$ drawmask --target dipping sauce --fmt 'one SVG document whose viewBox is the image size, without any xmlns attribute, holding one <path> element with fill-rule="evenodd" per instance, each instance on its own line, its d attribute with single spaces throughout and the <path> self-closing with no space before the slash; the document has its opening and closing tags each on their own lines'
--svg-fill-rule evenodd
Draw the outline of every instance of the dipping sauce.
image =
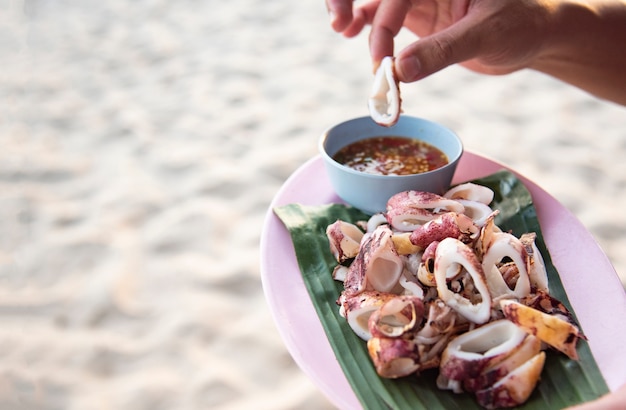
<svg viewBox="0 0 626 410">
<path fill-rule="evenodd" d="M 410 138 L 393 136 L 386 136 L 382 137 L 373 137 L 354 142 L 340 149 L 333 157 L 335 161 L 361 172 L 380 175 L 411 175 L 431 171 L 446 165 L 449 161 L 447 157 L 442 151 L 430 144 L 420 140 Z"/>
</svg>

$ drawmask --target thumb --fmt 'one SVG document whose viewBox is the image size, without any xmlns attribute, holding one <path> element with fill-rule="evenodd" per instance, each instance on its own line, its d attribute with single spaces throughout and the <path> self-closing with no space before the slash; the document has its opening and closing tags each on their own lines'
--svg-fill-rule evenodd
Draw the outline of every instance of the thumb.
<svg viewBox="0 0 626 410">
<path fill-rule="evenodd" d="M 399 53 L 396 59 L 396 72 L 400 81 L 405 82 L 413 82 L 423 78 L 451 65 L 475 58 L 481 54 L 481 37 L 483 33 L 479 26 L 471 24 L 467 21 L 462 20 L 444 30 L 422 38 L 408 46 Z"/>
</svg>

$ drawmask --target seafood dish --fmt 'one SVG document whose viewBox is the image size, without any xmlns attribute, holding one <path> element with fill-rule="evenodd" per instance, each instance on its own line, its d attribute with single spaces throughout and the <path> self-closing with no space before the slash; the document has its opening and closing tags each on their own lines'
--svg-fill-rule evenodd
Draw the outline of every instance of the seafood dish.
<svg viewBox="0 0 626 410">
<path fill-rule="evenodd" d="M 442 195 L 418 191 L 404 191 L 389 198 L 386 211 L 356 223 L 337 220 L 325 229 L 331 252 L 337 263 L 332 274 L 334 279 L 343 283 L 343 289 L 337 299 L 338 309 L 356 335 L 365 341 L 370 358 L 380 377 L 394 379 L 419 374 L 425 370 L 438 369 L 437 388 L 458 393 L 470 393 L 482 407 L 490 409 L 518 406 L 528 400 L 540 379 L 547 354 L 565 354 L 570 360 L 578 360 L 576 345 L 584 336 L 570 311 L 551 294 L 544 260 L 535 242 L 536 234 L 530 231 L 518 237 L 499 228 L 495 221 L 499 211 L 489 207 L 495 194 L 488 187 L 469 182 L 453 187 Z"/>
</svg>

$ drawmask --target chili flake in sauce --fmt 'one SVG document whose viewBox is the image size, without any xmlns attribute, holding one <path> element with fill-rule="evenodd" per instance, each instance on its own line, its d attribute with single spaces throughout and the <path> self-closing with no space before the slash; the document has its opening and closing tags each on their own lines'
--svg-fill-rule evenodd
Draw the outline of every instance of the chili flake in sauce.
<svg viewBox="0 0 626 410">
<path fill-rule="evenodd" d="M 410 138 L 393 136 L 385 136 L 383 137 L 373 137 L 354 142 L 340 149 L 332 158 L 338 162 L 353 169 L 370 174 L 387 175 L 408 175 L 422 173 L 434 170 L 448 164 L 448 158 L 442 151 L 430 144 L 423 141 Z"/>
</svg>

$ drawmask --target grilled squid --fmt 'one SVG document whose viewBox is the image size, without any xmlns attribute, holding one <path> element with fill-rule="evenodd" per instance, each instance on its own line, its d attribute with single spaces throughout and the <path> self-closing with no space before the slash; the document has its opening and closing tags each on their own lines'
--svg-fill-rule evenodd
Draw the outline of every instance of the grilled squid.
<svg viewBox="0 0 626 410">
<path fill-rule="evenodd" d="M 399 278 L 398 284 L 404 289 L 403 293 L 406 295 L 410 295 L 415 296 L 421 299 L 425 298 L 424 297 L 424 291 L 418 282 L 417 278 L 408 269 L 404 269 L 403 274 Z"/>
<path fill-rule="evenodd" d="M 472 249 L 457 239 L 447 238 L 439 243 L 436 250 L 435 267 L 435 280 L 439 297 L 449 306 L 467 319 L 478 324 L 482 324 L 488 321 L 491 315 L 491 297 L 483 269 Z M 479 295 L 472 295 L 471 299 L 453 291 L 448 286 L 448 280 L 450 272 L 462 266 L 472 279 L 474 288 Z"/>
<path fill-rule="evenodd" d="M 546 313 L 513 300 L 501 300 L 500 304 L 506 318 L 514 323 L 528 333 L 536 336 L 544 342 L 565 354 L 571 359 L 578 360 L 578 355 L 576 349 L 576 345 L 578 340 L 585 337 L 578 327 L 571 323 L 568 318 L 561 315 Z"/>
<path fill-rule="evenodd" d="M 493 240 L 483 256 L 482 267 L 485 274 L 491 295 L 495 298 L 503 296 L 510 296 L 518 298 L 522 298 L 526 296 L 530 293 L 530 282 L 524 256 L 524 249 L 522 244 L 519 239 L 508 233 L 501 232 L 494 234 Z M 517 270 L 506 281 L 502 271 L 508 267 L 505 265 L 500 265 L 503 260 L 507 261 L 510 260 L 515 266 Z M 509 286 L 510 282 L 514 286 Z"/>
<path fill-rule="evenodd" d="M 461 335 L 452 340 L 443 352 L 437 384 L 441 388 L 450 388 L 458 392 L 465 390 L 474 393 L 479 404 L 488 409 L 504 407 L 512 407 L 525 403 L 537 384 L 545 361 L 545 354 L 541 349 L 540 341 L 506 319 L 500 319 Z"/>
<path fill-rule="evenodd" d="M 353 258 L 359 253 L 360 243 L 364 235 L 362 231 L 355 225 L 341 220 L 338 220 L 327 227 L 326 234 L 330 244 L 330 248 L 333 255 L 338 262 L 342 263 L 347 260 Z"/>
<path fill-rule="evenodd" d="M 427 222 L 423 225 L 417 228 L 411 233 L 410 238 L 411 243 L 421 248 L 426 248 L 431 243 L 435 241 L 440 241 L 448 237 L 458 239 L 464 242 L 469 242 L 471 237 L 479 232 L 479 229 L 468 216 L 454 212 L 447 212 Z"/>
<path fill-rule="evenodd" d="M 474 250 L 479 258 L 482 259 L 484 255 L 490 246 L 494 241 L 496 237 L 497 233 L 501 232 L 501 230 L 495 223 L 495 218 L 499 215 L 499 210 L 494 210 L 486 219 L 484 223 L 480 228 L 479 236 L 474 246 Z"/>
<path fill-rule="evenodd" d="M 339 265 L 333 270 L 333 279 L 343 280 L 343 291 L 338 300 L 340 312 L 354 332 L 367 343 L 368 352 L 378 374 L 386 378 L 398 378 L 429 369 L 438 369 L 437 386 L 442 389 L 471 393 L 484 408 L 513 407 L 524 403 L 536 387 L 546 359 L 545 349 L 554 348 L 574 360 L 578 358 L 576 348 L 577 341 L 585 338 L 573 315 L 560 301 L 549 295 L 548 278 L 544 261 L 536 243 L 537 235 L 531 232 L 517 237 L 500 229 L 494 222 L 500 211 L 489 208 L 494 196 L 492 189 L 466 182 L 450 189 L 443 195 L 419 191 L 405 191 L 392 196 L 388 201 L 386 210 L 354 225 L 339 221 L 329 225 L 326 231 L 332 253 Z"/>
<path fill-rule="evenodd" d="M 404 268 L 404 264 L 393 245 L 392 236 L 392 232 L 387 225 L 379 225 L 369 237 L 364 240 L 357 255 L 349 268 L 344 283 L 344 291 L 350 294 L 355 294 L 365 290 L 374 290 L 384 292 L 390 291 L 396 286 Z"/>
<path fill-rule="evenodd" d="M 382 126 L 389 127 L 397 123 L 401 112 L 401 102 L 399 84 L 396 76 L 393 57 L 388 56 L 383 58 L 375 73 L 374 82 L 369 98 L 368 103 L 371 118 L 378 124 Z"/>
<path fill-rule="evenodd" d="M 463 381 L 463 387 L 465 391 L 471 392 L 475 392 L 480 390 L 487 389 L 492 385 L 503 378 L 508 374 L 540 353 L 542 349 L 542 341 L 533 335 L 527 335 L 521 344 L 512 349 L 510 353 L 504 360 L 495 362 L 488 365 L 482 370 L 478 376 L 472 378 L 468 378 Z"/>
<path fill-rule="evenodd" d="M 368 327 L 371 334 L 376 337 L 400 337 L 422 323 L 424 312 L 424 306 L 420 297 L 410 296 L 397 296 L 384 302 L 377 310 L 373 312 L 368 321 Z"/>
<path fill-rule="evenodd" d="M 387 224 L 387 220 L 384 214 L 382 213 L 376 213 L 370 217 L 366 223 L 366 232 L 369 233 L 373 232 L 378 226 L 383 224 Z"/>
<path fill-rule="evenodd" d="M 366 341 L 371 339 L 372 335 L 369 330 L 369 322 L 370 316 L 382 306 L 386 302 L 396 297 L 396 295 L 391 293 L 378 292 L 374 291 L 365 291 L 356 295 L 348 295 L 342 294 L 338 302 L 340 305 L 340 312 L 341 316 L 345 317 L 349 325 L 355 333 L 362 339 Z"/>
<path fill-rule="evenodd" d="M 441 355 L 451 338 L 462 331 L 467 330 L 468 322 L 464 321 L 456 312 L 439 299 L 436 299 L 428 304 L 428 314 L 423 326 L 420 330 L 415 333 L 414 339 L 418 346 L 420 365 L 421 370 L 432 368 L 439 367 Z"/>
<path fill-rule="evenodd" d="M 504 377 L 491 386 L 485 389 L 477 391 L 475 395 L 479 404 L 485 408 L 490 409 L 519 406 L 524 403 L 529 398 L 538 382 L 545 363 L 545 352 L 542 351 L 521 365 L 510 372 Z"/>
<path fill-rule="evenodd" d="M 424 311 L 424 306 L 420 298 L 412 296 L 398 296 L 387 301 L 371 314 L 368 323 L 369 331 L 372 336 L 367 342 L 368 351 L 379 375 L 388 378 L 395 378 L 408 375 L 418 370 L 419 366 L 419 354 L 410 332 L 423 321 Z"/>
<path fill-rule="evenodd" d="M 420 368 L 419 359 L 419 354 L 416 343 L 410 338 L 406 338 L 400 337 L 396 338 L 388 337 L 373 337 L 367 343 L 368 352 L 370 356 L 378 374 L 382 377 L 389 378 L 397 378 L 407 376 L 415 372 Z"/>
<path fill-rule="evenodd" d="M 386 216 L 389 223 L 394 229 L 401 231 L 413 231 L 420 226 L 444 213 L 449 212 L 463 213 L 464 207 L 457 201 L 443 197 L 433 193 L 418 191 L 404 191 L 394 195 L 388 200 Z"/>
<path fill-rule="evenodd" d="M 435 263 L 436 251 L 439 241 L 432 241 L 428 246 L 423 252 L 421 262 L 418 269 L 417 274 L 418 279 L 423 285 L 430 286 L 436 286 L 434 271 L 435 267 Z M 455 271 L 451 272 L 451 275 L 446 276 L 456 276 L 460 272 L 460 268 Z"/>
<path fill-rule="evenodd" d="M 455 333 L 455 327 L 463 327 L 463 322 L 455 311 L 448 306 L 440 299 L 436 299 L 428 304 L 428 314 L 423 327 L 416 333 L 415 338 L 418 343 L 423 344 L 433 344 L 437 341 L 444 335 L 450 333 Z"/>
<path fill-rule="evenodd" d="M 534 233 L 525 233 L 520 237 L 520 241 L 523 245 L 526 257 L 528 274 L 531 286 L 540 291 L 543 291 L 549 293 L 548 279 L 545 264 L 542 256 L 536 245 L 535 240 L 537 235 Z"/>
<path fill-rule="evenodd" d="M 488 205 L 493 201 L 494 196 L 494 192 L 488 187 L 469 182 L 467 183 L 460 184 L 448 190 L 443 196 L 446 198 L 461 200 L 466 200 L 479 202 Z"/>
<path fill-rule="evenodd" d="M 487 367 L 503 361 L 509 354 L 522 345 L 528 334 L 509 320 L 501 319 L 489 323 L 468 332 L 462 334 L 453 339 L 447 346 L 442 355 L 440 370 L 441 374 L 448 379 L 462 381 L 469 378 L 477 377 Z"/>
<path fill-rule="evenodd" d="M 488 219 L 494 211 L 488 206 L 481 202 L 477 201 L 461 199 L 456 200 L 464 206 L 464 214 L 473 220 L 474 224 L 480 227 L 481 226 L 485 225 Z"/>
</svg>

